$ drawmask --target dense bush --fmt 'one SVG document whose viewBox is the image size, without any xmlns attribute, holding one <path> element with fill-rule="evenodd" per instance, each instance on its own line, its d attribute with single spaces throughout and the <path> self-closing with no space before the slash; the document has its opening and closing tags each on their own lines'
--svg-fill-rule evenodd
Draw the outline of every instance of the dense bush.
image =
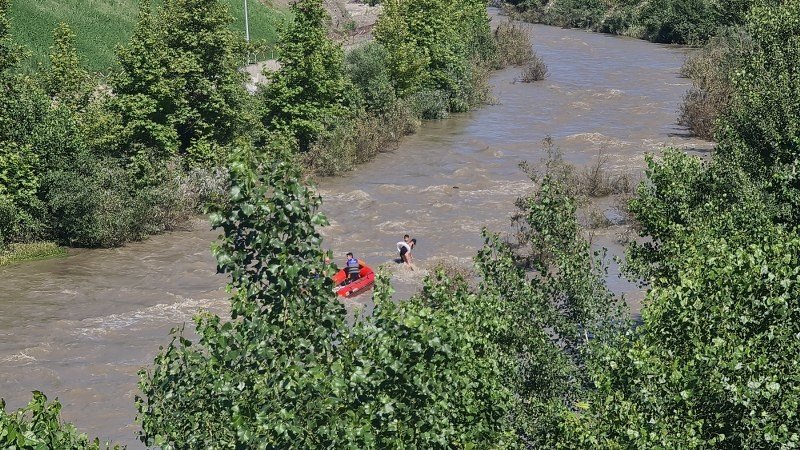
<svg viewBox="0 0 800 450">
<path fill-rule="evenodd" d="M 681 70 L 681 74 L 692 79 L 693 85 L 684 98 L 680 112 L 679 123 L 689 128 L 694 134 L 706 139 L 712 139 L 715 132 L 717 118 L 727 110 L 733 91 L 733 75 L 742 63 L 743 56 L 752 46 L 751 40 L 745 31 L 739 28 L 724 28 L 699 51 L 688 57 Z"/>
<path fill-rule="evenodd" d="M 640 19 L 644 30 L 644 37 L 650 41 L 657 42 L 696 45 L 701 44 L 711 37 L 719 24 L 715 21 L 710 5 L 706 0 L 666 0 L 668 1 L 647 2 L 640 12 Z"/>
<path fill-rule="evenodd" d="M 325 176 L 335 175 L 353 168 L 372 159 L 381 152 L 394 149 L 402 138 L 415 132 L 421 123 L 419 113 L 413 110 L 409 101 L 399 100 L 382 113 L 375 113 L 361 110 L 356 117 L 345 120 L 337 120 L 328 124 L 304 158 L 304 165 L 314 173 Z"/>
<path fill-rule="evenodd" d="M 602 20 L 604 12 L 604 3 L 600 0 L 560 0 L 552 4 L 551 8 L 547 12 L 549 19 L 553 24 L 565 27 L 582 28 L 593 28 Z"/>
<path fill-rule="evenodd" d="M 392 107 L 398 101 L 395 91 L 388 65 L 389 56 L 387 50 L 377 42 L 369 42 L 348 52 L 345 58 L 345 72 L 360 94 L 365 109 L 369 111 L 382 112 Z"/>
<path fill-rule="evenodd" d="M 44 194 L 50 214 L 57 218 L 53 227 L 53 236 L 62 243 L 75 246 L 100 247 L 109 247 L 119 245 L 131 237 L 135 239 L 142 237 L 140 233 L 132 233 L 137 224 L 137 218 L 130 206 L 130 194 L 123 189 L 130 187 L 125 173 L 112 162 L 101 162 L 82 167 L 89 172 L 70 170 L 50 172 L 45 180 L 48 189 Z M 88 162 L 89 158 L 80 158 L 79 162 Z M 117 190 L 122 185 L 123 190 Z"/>
<path fill-rule="evenodd" d="M 526 64 L 522 71 L 519 81 L 526 83 L 544 80 L 548 74 L 548 69 L 546 65 L 538 55 L 534 54 L 532 58 L 532 61 Z"/>
<path fill-rule="evenodd" d="M 73 425 L 61 421 L 60 414 L 61 406 L 58 401 L 48 402 L 44 394 L 34 390 L 32 401 L 25 407 L 14 412 L 6 412 L 4 402 L 0 399 L 0 447 L 5 449 L 28 450 L 53 449 L 68 450 L 82 450 L 119 449 L 119 446 L 101 445 L 99 439 L 90 440 L 86 435 L 78 432 Z"/>
<path fill-rule="evenodd" d="M 660 1 L 642 0 L 580 1 L 576 0 L 538 1 L 507 1 L 506 9 L 516 17 L 529 21 L 568 27 L 581 28 L 647 39 L 654 42 L 701 45 L 714 35 L 718 27 L 735 26 L 744 23 L 747 13 L 754 2 L 750 0 L 676 0 Z"/>
<path fill-rule="evenodd" d="M 793 226 L 800 223 L 800 179 L 797 172 L 798 156 L 800 152 L 800 103 L 797 94 L 800 90 L 800 10 L 800 3 L 793 1 L 775 7 L 761 6 L 753 8 L 747 30 L 753 41 L 751 48 L 745 50 L 741 67 L 733 75 L 734 92 L 730 105 L 720 119 L 716 136 L 720 143 L 716 156 L 741 169 L 758 183 L 764 183 L 767 190 L 781 207 L 781 220 Z"/>
</svg>

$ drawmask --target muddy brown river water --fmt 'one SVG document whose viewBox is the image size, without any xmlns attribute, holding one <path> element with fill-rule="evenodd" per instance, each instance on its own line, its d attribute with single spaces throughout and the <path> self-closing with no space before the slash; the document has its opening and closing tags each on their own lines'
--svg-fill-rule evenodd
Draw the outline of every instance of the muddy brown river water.
<svg viewBox="0 0 800 450">
<path fill-rule="evenodd" d="M 675 124 L 679 103 L 690 82 L 678 75 L 686 51 L 636 40 L 542 26 L 530 26 L 535 49 L 549 67 L 550 78 L 535 84 L 514 83 L 520 69 L 501 70 L 490 78 L 497 104 L 445 120 L 425 124 L 419 133 L 404 140 L 399 149 L 382 155 L 345 176 L 321 180 L 319 188 L 332 225 L 324 230 L 326 245 L 340 262 L 348 250 L 375 266 L 386 263 L 393 276 L 397 299 L 407 298 L 418 288 L 427 268 L 439 257 L 467 264 L 481 244 L 480 228 L 506 231 L 514 200 L 531 187 L 517 166 L 521 160 L 538 161 L 544 155 L 540 141 L 549 134 L 568 160 L 580 165 L 588 164 L 601 146 L 607 149 L 612 167 L 641 170 L 644 152 L 655 152 L 667 144 L 704 152 L 710 144 L 688 138 L 685 131 Z M 216 275 L 209 247 L 216 234 L 199 220 L 192 231 L 170 233 L 118 249 L 71 251 L 68 258 L 30 263 L 0 269 L 0 395 L 12 409 L 25 405 L 35 388 L 64 403 L 63 416 L 91 435 L 125 444 L 132 449 L 143 448 L 136 436 L 134 399 L 138 369 L 151 363 L 160 345 L 168 343 L 168 330 L 189 320 L 199 308 L 225 314 L 224 277 Z M 411 272 L 395 264 L 395 244 L 406 232 L 419 239 L 415 254 L 420 270 Z M 611 276 L 608 283 L 616 292 L 628 294 L 633 312 L 639 310 L 637 287 Z M 613 228 L 598 236 L 597 242 L 617 251 Z M 348 308 L 369 307 L 368 295 L 347 301 Z"/>
</svg>

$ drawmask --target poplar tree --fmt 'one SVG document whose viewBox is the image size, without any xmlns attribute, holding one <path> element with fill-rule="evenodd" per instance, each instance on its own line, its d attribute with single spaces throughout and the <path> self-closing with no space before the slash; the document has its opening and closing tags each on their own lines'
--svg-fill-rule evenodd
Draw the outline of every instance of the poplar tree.
<svg viewBox="0 0 800 450">
<path fill-rule="evenodd" d="M 266 74 L 270 81 L 261 92 L 264 108 L 262 120 L 267 129 L 287 132 L 297 140 L 301 152 L 305 152 L 323 129 L 326 121 L 348 114 L 351 101 L 350 97 L 352 88 L 343 71 L 343 49 L 327 37 L 326 21 L 328 17 L 321 0 L 300 0 L 292 6 L 293 20 L 281 36 L 278 44 L 279 60 L 282 67 L 276 72 Z"/>
<path fill-rule="evenodd" d="M 51 63 L 50 68 L 45 71 L 44 80 L 46 91 L 51 98 L 65 104 L 72 109 L 84 108 L 89 102 L 89 95 L 91 90 L 88 86 L 88 73 L 80 67 L 80 63 L 75 45 L 75 35 L 67 24 L 61 22 L 53 32 L 54 42 L 49 57 Z"/>
<path fill-rule="evenodd" d="M 36 196 L 39 184 L 38 168 L 39 159 L 29 142 L 36 128 L 46 113 L 47 107 L 46 98 L 39 91 L 33 80 L 17 73 L 18 65 L 24 56 L 24 51 L 13 42 L 9 23 L 10 0 L 0 0 L 0 246 L 29 232 L 35 224 L 35 215 L 40 205 Z"/>
<path fill-rule="evenodd" d="M 154 11 L 151 3 L 141 4 L 139 20 L 130 43 L 118 50 L 118 59 L 122 70 L 112 81 L 112 87 L 116 95 L 116 108 L 123 117 L 125 147 L 122 152 L 130 157 L 142 152 L 153 154 L 160 160 L 174 154 L 187 155 L 195 162 L 206 163 L 215 158 L 214 147 L 229 145 L 243 129 L 245 118 L 243 111 L 247 96 L 244 86 L 245 75 L 239 72 L 241 43 L 228 27 L 232 19 L 226 6 L 218 0 L 167 0 Z"/>
</svg>

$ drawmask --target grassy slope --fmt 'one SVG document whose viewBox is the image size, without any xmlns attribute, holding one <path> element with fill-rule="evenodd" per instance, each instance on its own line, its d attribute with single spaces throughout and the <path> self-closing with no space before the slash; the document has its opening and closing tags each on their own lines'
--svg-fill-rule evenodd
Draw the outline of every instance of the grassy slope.
<svg viewBox="0 0 800 450">
<path fill-rule="evenodd" d="M 18 42 L 28 48 L 33 53 L 26 68 L 32 68 L 46 61 L 46 56 L 52 43 L 52 32 L 59 22 L 65 22 L 70 25 L 77 36 L 76 43 L 83 65 L 93 71 L 105 71 L 114 64 L 114 47 L 130 39 L 137 18 L 138 0 L 12 0 L 11 12 L 12 32 Z M 272 44 L 276 38 L 276 27 L 289 15 L 285 10 L 269 8 L 257 0 L 249 0 L 248 4 L 251 39 L 265 39 Z M 231 27 L 244 35 L 243 0 L 223 0 L 230 5 L 230 11 L 235 20 Z"/>
</svg>

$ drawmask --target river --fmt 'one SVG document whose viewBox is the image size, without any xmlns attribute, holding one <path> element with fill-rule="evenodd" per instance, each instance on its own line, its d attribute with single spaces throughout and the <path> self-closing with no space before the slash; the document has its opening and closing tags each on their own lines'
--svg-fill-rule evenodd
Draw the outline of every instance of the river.
<svg viewBox="0 0 800 450">
<path fill-rule="evenodd" d="M 480 228 L 506 231 L 515 199 L 531 186 L 517 166 L 521 160 L 538 161 L 544 156 L 540 141 L 549 134 L 569 162 L 587 165 L 601 146 L 605 148 L 613 169 L 641 171 L 644 154 L 671 145 L 701 152 L 709 150 L 710 144 L 692 139 L 676 123 L 678 106 L 690 82 L 678 76 L 686 51 L 637 40 L 537 25 L 530 26 L 534 46 L 549 68 L 550 78 L 534 84 L 514 83 L 520 68 L 496 72 L 491 79 L 496 104 L 442 121 L 426 123 L 418 133 L 405 139 L 397 150 L 383 154 L 344 176 L 320 180 L 319 190 L 332 225 L 323 231 L 326 244 L 340 264 L 348 250 L 375 266 L 385 263 L 391 272 L 398 299 L 407 298 L 418 288 L 427 268 L 440 257 L 467 264 L 481 244 Z M 165 234 L 115 250 L 73 250 L 66 258 L 0 268 L 0 395 L 12 410 L 26 404 L 35 388 L 64 403 L 63 417 L 88 434 L 139 449 L 134 402 L 138 369 L 150 364 L 160 345 L 168 343 L 168 330 L 190 320 L 198 308 L 225 314 L 224 277 L 216 275 L 209 247 L 216 235 L 200 220 L 190 230 Z M 414 254 L 419 270 L 412 272 L 395 263 L 395 244 L 406 232 L 419 239 Z M 611 276 L 608 283 L 617 292 L 627 294 L 633 313 L 638 312 L 640 295 L 635 286 Z M 619 252 L 613 228 L 597 235 L 596 242 Z M 349 310 L 370 306 L 368 295 L 345 302 Z"/>
</svg>

